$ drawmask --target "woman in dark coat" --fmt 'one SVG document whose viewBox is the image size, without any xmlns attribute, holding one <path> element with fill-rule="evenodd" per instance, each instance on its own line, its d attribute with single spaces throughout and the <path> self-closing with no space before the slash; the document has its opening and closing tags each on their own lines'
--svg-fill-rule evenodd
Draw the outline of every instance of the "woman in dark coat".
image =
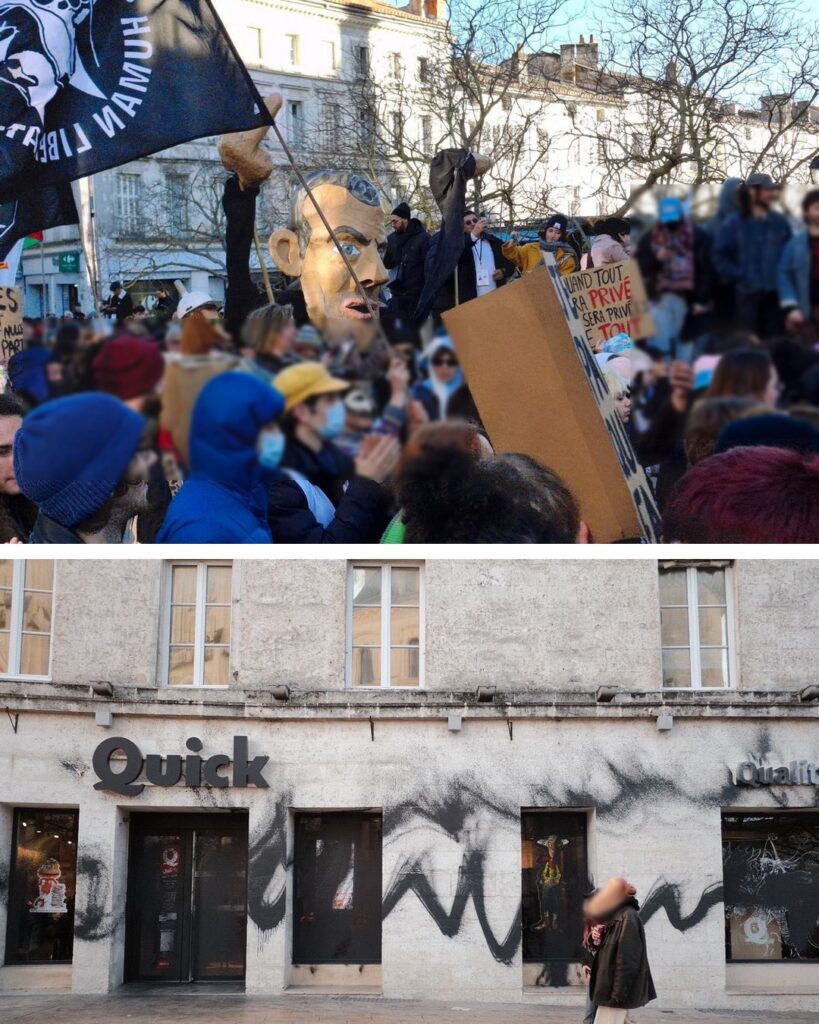
<svg viewBox="0 0 819 1024">
<path fill-rule="evenodd" d="M 635 897 L 636 889 L 623 878 L 613 877 L 585 903 L 584 916 L 606 924 L 605 936 L 592 965 L 590 983 L 590 998 L 597 1008 L 594 1024 L 625 1024 L 628 1010 L 643 1006 L 657 997 L 648 962 L 644 929 L 639 916 L 639 904 Z"/>
</svg>

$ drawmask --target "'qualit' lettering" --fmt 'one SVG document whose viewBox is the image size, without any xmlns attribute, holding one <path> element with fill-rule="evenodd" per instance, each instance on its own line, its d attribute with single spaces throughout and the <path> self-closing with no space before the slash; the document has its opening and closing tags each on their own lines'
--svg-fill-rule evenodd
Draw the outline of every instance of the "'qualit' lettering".
<svg viewBox="0 0 819 1024">
<path fill-rule="evenodd" d="M 101 742 L 94 751 L 91 763 L 99 781 L 93 785 L 95 789 L 113 792 L 126 796 L 138 796 L 145 789 L 145 783 L 137 781 L 144 771 L 146 779 L 154 786 L 171 787 L 183 782 L 187 786 L 195 788 L 205 785 L 218 788 L 245 787 L 270 788 L 262 773 L 269 759 L 265 754 L 249 759 L 249 745 L 247 736 L 236 736 L 233 740 L 233 757 L 219 753 L 203 759 L 199 753 L 203 748 L 202 740 L 194 736 L 186 741 L 188 756 L 151 754 L 144 757 L 138 746 L 126 737 L 112 737 Z M 228 767 L 232 763 L 231 777 L 220 773 L 220 769 Z M 117 759 L 112 763 L 113 755 L 117 752 L 124 754 L 124 761 Z"/>
</svg>

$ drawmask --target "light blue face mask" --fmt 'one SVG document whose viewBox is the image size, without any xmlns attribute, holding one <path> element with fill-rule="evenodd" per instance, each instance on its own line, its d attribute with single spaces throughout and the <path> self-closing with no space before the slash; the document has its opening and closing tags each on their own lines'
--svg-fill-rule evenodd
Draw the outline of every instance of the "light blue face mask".
<svg viewBox="0 0 819 1024">
<path fill-rule="evenodd" d="M 339 436 L 343 432 L 345 421 L 345 406 L 340 398 L 327 410 L 325 425 L 319 431 L 320 436 L 325 440 L 331 440 Z"/>
<path fill-rule="evenodd" d="M 260 435 L 258 447 L 258 462 L 264 469 L 273 470 L 278 468 L 282 460 L 286 444 L 286 437 L 280 432 L 273 432 L 267 431 Z"/>
</svg>

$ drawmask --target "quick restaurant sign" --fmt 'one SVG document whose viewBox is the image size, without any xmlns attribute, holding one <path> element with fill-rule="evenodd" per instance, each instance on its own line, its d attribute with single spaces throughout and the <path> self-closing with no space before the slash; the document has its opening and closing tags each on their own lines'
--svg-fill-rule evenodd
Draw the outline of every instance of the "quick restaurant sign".
<svg viewBox="0 0 819 1024">
<path fill-rule="evenodd" d="M 819 785 L 819 767 L 816 763 L 803 760 L 792 760 L 785 766 L 775 767 L 749 761 L 741 762 L 737 767 L 734 774 L 735 785 L 756 787 L 771 785 Z"/>
<path fill-rule="evenodd" d="M 111 737 L 100 743 L 93 753 L 92 766 L 99 780 L 93 787 L 98 790 L 113 792 L 126 796 L 139 796 L 145 788 L 145 782 L 138 781 L 143 774 L 149 784 L 164 787 L 172 787 L 182 782 L 186 787 L 243 788 L 247 787 L 270 788 L 262 772 L 270 757 L 263 755 L 249 758 L 249 745 L 247 736 L 234 736 L 232 755 L 217 753 L 207 757 L 200 756 L 204 745 L 199 737 L 190 737 L 186 742 L 187 754 L 143 754 L 135 742 L 123 737 Z M 119 751 L 124 757 L 113 757 Z"/>
</svg>

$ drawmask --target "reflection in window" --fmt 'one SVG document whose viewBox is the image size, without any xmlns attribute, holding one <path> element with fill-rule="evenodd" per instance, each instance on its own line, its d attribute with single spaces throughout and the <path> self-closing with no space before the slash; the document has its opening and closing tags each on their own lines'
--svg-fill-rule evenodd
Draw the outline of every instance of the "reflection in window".
<svg viewBox="0 0 819 1024">
<path fill-rule="evenodd" d="M 417 566 L 395 565 L 353 565 L 350 571 L 350 595 L 348 648 L 351 659 L 349 682 L 354 686 L 416 687 L 420 685 L 421 651 L 421 568 Z"/>
<path fill-rule="evenodd" d="M 7 926 L 6 963 L 72 962 L 78 812 L 71 811 L 26 808 L 15 810 Z"/>
<path fill-rule="evenodd" d="M 522 847 L 521 856 L 523 935 L 523 962 L 580 961 L 583 957 L 583 921 L 582 906 L 584 894 L 590 889 L 587 861 L 587 815 L 583 812 L 559 812 L 528 810 L 521 814 Z"/>
<path fill-rule="evenodd" d="M 732 612 L 728 570 L 717 566 L 661 567 L 659 581 L 660 590 L 663 686 L 673 688 L 725 688 L 735 685 L 731 672 Z"/>
<path fill-rule="evenodd" d="M 377 811 L 327 813 L 297 813 L 295 819 L 293 918 L 293 964 L 350 963 L 381 963 L 382 817 Z"/>
<path fill-rule="evenodd" d="M 169 686 L 228 686 L 230 679 L 231 600 L 232 572 L 230 564 L 194 563 L 171 565 L 169 644 L 168 649 L 167 680 Z"/>
<path fill-rule="evenodd" d="M 723 814 L 722 826 L 726 957 L 729 962 L 746 961 L 818 960 L 819 956 L 819 811 L 799 812 L 747 812 Z"/>
<path fill-rule="evenodd" d="M 53 597 L 53 560 L 0 560 L 0 674 L 44 678 L 49 676 L 52 623 Z"/>
</svg>

